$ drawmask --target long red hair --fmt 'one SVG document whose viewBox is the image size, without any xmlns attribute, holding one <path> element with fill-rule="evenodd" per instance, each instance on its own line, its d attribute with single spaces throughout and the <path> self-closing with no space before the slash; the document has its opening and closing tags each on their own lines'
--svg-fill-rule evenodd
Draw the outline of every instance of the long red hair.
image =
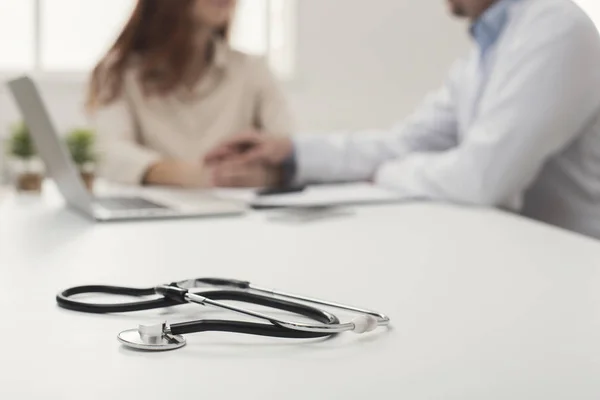
<svg viewBox="0 0 600 400">
<path fill-rule="evenodd" d="M 101 61 L 97 64 L 92 73 L 87 102 L 88 109 L 92 110 L 99 106 L 108 104 L 119 98 L 122 92 L 125 72 L 131 64 L 131 60 L 135 55 L 137 75 L 145 95 L 156 94 L 165 95 L 177 88 L 191 74 L 190 67 L 194 59 L 194 33 L 198 28 L 193 16 L 194 0 L 139 0 L 129 20 L 113 45 Z M 229 31 L 229 23 L 214 33 L 226 41 Z"/>
</svg>

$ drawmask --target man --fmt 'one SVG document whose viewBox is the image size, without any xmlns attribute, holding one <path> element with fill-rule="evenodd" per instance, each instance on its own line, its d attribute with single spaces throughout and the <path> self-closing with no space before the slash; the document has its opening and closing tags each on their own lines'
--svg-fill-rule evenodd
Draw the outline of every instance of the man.
<svg viewBox="0 0 600 400">
<path fill-rule="evenodd" d="M 471 34 L 476 45 L 469 56 L 455 64 L 444 87 L 425 101 L 418 111 L 402 124 L 380 135 L 366 134 L 283 138 L 251 133 L 241 135 L 221 145 L 208 156 L 206 161 L 215 166 L 215 184 L 223 186 L 274 184 L 278 176 L 286 183 L 370 180 L 377 185 L 395 190 L 408 198 L 504 208 L 575 231 L 600 238 L 600 41 L 597 29 L 581 9 L 569 0 L 448 0 L 453 14 L 471 19 Z"/>
</svg>

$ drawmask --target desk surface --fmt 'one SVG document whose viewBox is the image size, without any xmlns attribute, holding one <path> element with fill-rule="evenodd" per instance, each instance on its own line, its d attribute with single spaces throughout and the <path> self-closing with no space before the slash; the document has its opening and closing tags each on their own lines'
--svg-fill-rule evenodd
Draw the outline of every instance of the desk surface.
<svg viewBox="0 0 600 400">
<path fill-rule="evenodd" d="M 55 203 L 30 197 L 12 197 L 0 205 L 0 310 L 3 317 L 0 398 L 63 399 L 171 399 L 178 396 L 218 399 L 495 399 L 600 399 L 600 242 L 499 212 L 420 204 L 359 208 L 354 215 L 302 224 L 277 223 L 262 213 L 234 219 L 191 220 L 95 225 Z M 59 289 L 91 282 L 141 286 L 200 276 L 220 276 L 249 279 L 259 284 L 375 309 L 390 314 L 394 328 L 362 336 L 348 333 L 327 341 L 292 341 L 212 333 L 189 335 L 187 347 L 172 352 L 151 354 L 126 350 L 118 345 L 115 334 L 140 322 L 166 320 L 173 322 L 194 318 L 205 311 L 194 306 L 175 311 L 106 316 L 86 315 L 58 309 L 53 300 Z"/>
</svg>

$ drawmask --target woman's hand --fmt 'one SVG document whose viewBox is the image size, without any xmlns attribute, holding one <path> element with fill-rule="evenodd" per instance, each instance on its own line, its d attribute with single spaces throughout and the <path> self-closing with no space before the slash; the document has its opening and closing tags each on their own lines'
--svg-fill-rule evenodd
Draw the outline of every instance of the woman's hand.
<svg viewBox="0 0 600 400">
<path fill-rule="evenodd" d="M 291 155 L 293 151 L 293 143 L 291 138 L 253 131 L 249 131 L 235 136 L 221 143 L 206 155 L 204 162 L 207 165 L 216 165 L 230 161 L 240 164 L 260 164 L 272 167 L 279 167 L 287 157 Z"/>
</svg>

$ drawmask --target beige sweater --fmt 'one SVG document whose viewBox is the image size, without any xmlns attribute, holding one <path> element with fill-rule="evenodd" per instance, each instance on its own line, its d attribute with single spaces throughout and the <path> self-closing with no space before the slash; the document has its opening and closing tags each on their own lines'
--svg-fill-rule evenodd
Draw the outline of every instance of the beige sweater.
<svg viewBox="0 0 600 400">
<path fill-rule="evenodd" d="M 223 139 L 249 129 L 257 129 L 276 134 L 292 134 L 291 118 L 286 102 L 277 82 L 263 59 L 247 55 L 233 50 L 223 43 L 218 43 L 213 64 L 192 91 L 183 89 L 165 97 L 145 97 L 133 69 L 126 74 L 123 94 L 120 99 L 94 113 L 92 122 L 97 132 L 100 156 L 99 173 L 107 179 L 128 184 L 139 184 L 148 167 L 159 160 L 177 160 L 200 164 L 204 155 Z"/>
</svg>

